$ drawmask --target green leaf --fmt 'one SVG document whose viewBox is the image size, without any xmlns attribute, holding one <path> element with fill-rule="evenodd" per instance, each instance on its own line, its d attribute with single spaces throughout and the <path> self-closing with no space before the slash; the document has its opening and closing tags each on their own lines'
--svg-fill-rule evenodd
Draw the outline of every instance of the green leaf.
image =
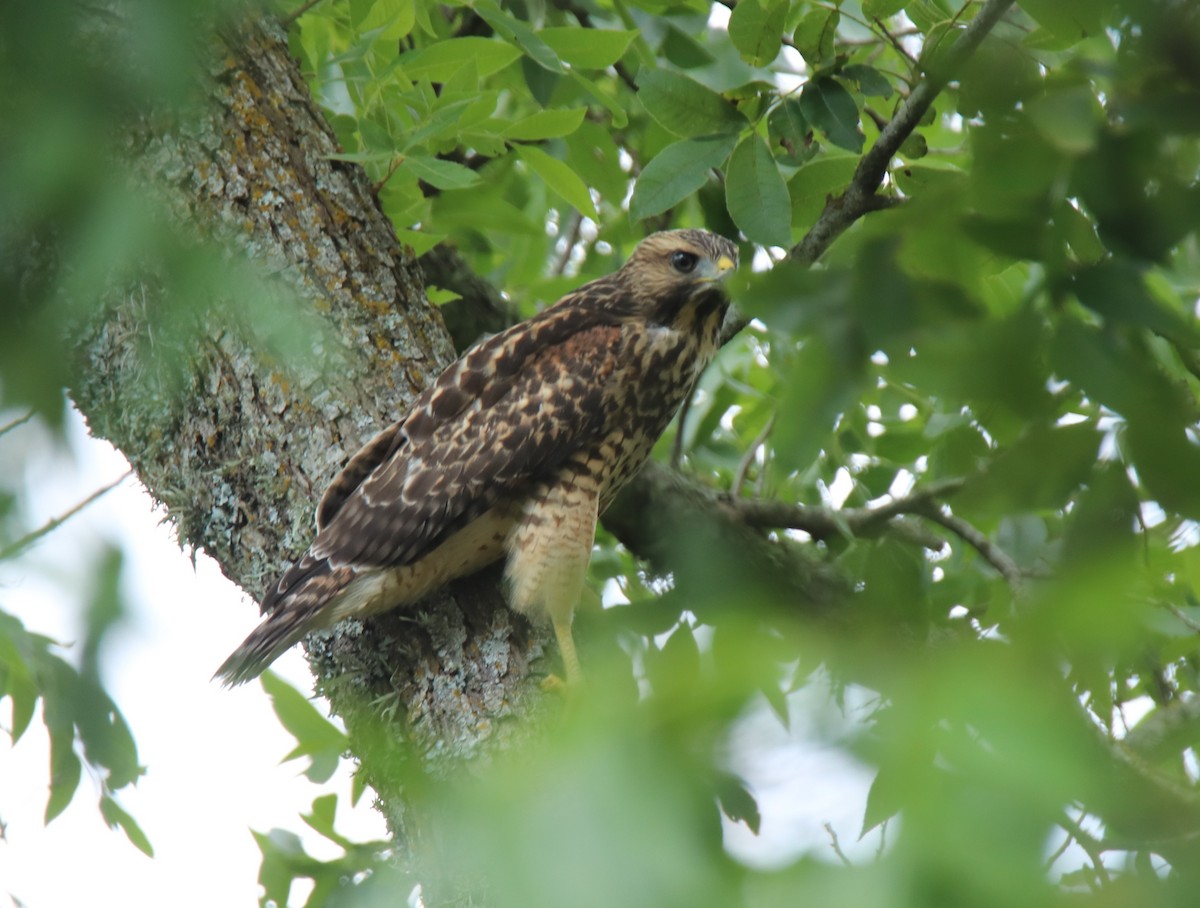
<svg viewBox="0 0 1200 908">
<path fill-rule="evenodd" d="M 832 59 L 835 52 L 835 40 L 840 22 L 839 10 L 817 7 L 804 14 L 794 32 L 793 39 L 797 49 L 813 70 L 823 63 Z"/>
<path fill-rule="evenodd" d="M 721 167 L 738 141 L 734 135 L 719 135 L 678 141 L 662 150 L 643 170 L 637 180 L 630 204 L 630 214 L 635 219 L 646 218 L 665 211 L 687 198 L 708 181 L 711 169 Z"/>
<path fill-rule="evenodd" d="M 415 129 L 403 136 L 403 144 L 401 150 L 405 153 L 433 139 L 449 134 L 459 133 L 462 129 L 464 117 L 474 104 L 473 99 L 466 98 L 450 103 L 435 110 L 428 116 L 417 124 Z M 381 147 L 387 148 L 392 144 L 389 136 L 386 144 Z"/>
<path fill-rule="evenodd" d="M 797 167 L 813 157 L 818 149 L 817 143 L 813 142 L 809 124 L 804 116 L 797 99 L 788 98 L 772 110 L 768 118 L 768 130 L 773 150 L 783 163 Z"/>
<path fill-rule="evenodd" d="M 51 768 L 50 791 L 43 821 L 48 824 L 63 812 L 70 803 L 79 784 L 82 767 L 80 761 L 73 751 L 73 735 L 61 737 L 51 733 Z"/>
<path fill-rule="evenodd" d="M 377 40 L 396 42 L 408 35 L 412 30 L 416 21 L 416 3 L 412 0 L 371 0 L 366 4 L 368 8 L 356 24 L 356 28 L 361 32 L 368 32 L 379 30 Z M 352 10 L 362 4 L 352 4 Z"/>
<path fill-rule="evenodd" d="M 708 49 L 693 37 L 670 24 L 661 43 L 661 51 L 667 61 L 682 69 L 691 69 L 707 66 L 715 61 L 715 57 Z"/>
<path fill-rule="evenodd" d="M 657 69 L 640 76 L 638 97 L 649 113 L 667 130 L 683 138 L 741 131 L 748 123 L 734 106 L 713 90 L 686 76 L 669 70 Z"/>
<path fill-rule="evenodd" d="M 473 7 L 476 13 L 490 25 L 495 32 L 522 49 L 530 59 L 546 70 L 556 73 L 565 73 L 565 68 L 551 47 L 525 23 L 503 11 L 493 0 L 475 0 Z"/>
<path fill-rule="evenodd" d="M 407 171 L 417 178 L 438 189 L 445 190 L 461 189 L 473 185 L 479 181 L 480 177 L 475 171 L 454 162 L 441 160 L 427 155 L 408 155 L 398 171 Z"/>
<path fill-rule="evenodd" d="M 431 304 L 435 306 L 441 306 L 453 301 L 462 298 L 460 294 L 454 291 L 434 286 L 427 285 L 425 291 L 426 297 Z"/>
<path fill-rule="evenodd" d="M 638 33 L 632 30 L 612 30 L 572 27 L 547 27 L 537 33 L 554 51 L 561 59 L 573 66 L 585 69 L 604 69 L 616 63 L 624 54 Z"/>
<path fill-rule="evenodd" d="M 1109 320 L 1135 325 L 1194 346 L 1200 345 L 1200 335 L 1191 316 L 1185 316 L 1182 310 L 1173 310 L 1148 290 L 1143 271 L 1126 260 L 1113 260 L 1099 263 L 1079 273 L 1074 282 L 1075 294 L 1082 304 Z"/>
<path fill-rule="evenodd" d="M 717 797 L 722 811 L 732 822 L 744 822 L 749 829 L 757 835 L 761 825 L 761 815 L 756 800 L 743 780 L 730 774 L 724 773 L 717 778 Z"/>
<path fill-rule="evenodd" d="M 15 744 L 22 736 L 31 722 L 41 691 L 31 675 L 31 661 L 37 643 L 35 637 L 29 633 L 17 618 L 0 611 L 0 700 L 7 696 L 12 702 L 12 719 L 9 731 L 11 743 Z"/>
<path fill-rule="evenodd" d="M 687 622 L 679 623 L 660 650 L 651 649 L 647 654 L 646 668 L 647 676 L 657 695 L 685 699 L 696 689 L 700 658 L 694 630 Z"/>
<path fill-rule="evenodd" d="M 342 754 L 348 749 L 349 743 L 345 734 L 321 714 L 308 699 L 269 670 L 261 676 L 262 686 L 271 699 L 276 714 L 286 730 L 296 738 L 297 746 L 284 758 L 284 762 L 304 756 L 312 757 L 311 764 L 304 774 L 315 782 L 326 782 L 334 771 Z"/>
<path fill-rule="evenodd" d="M 1101 438 L 1094 425 L 1082 423 L 1068 426 L 1036 425 L 997 457 L 955 497 L 955 509 L 961 513 L 968 512 L 999 517 L 1022 511 L 1047 511 L 1060 508 L 1086 478 L 1094 465 Z"/>
<path fill-rule="evenodd" d="M 1126 430 L 1128 445 L 1139 480 L 1149 494 L 1165 508 L 1195 520 L 1200 518 L 1200 486 L 1194 480 L 1200 473 L 1200 447 L 1192 442 L 1183 426 L 1174 425 L 1144 413 L 1131 418 Z"/>
<path fill-rule="evenodd" d="M 1054 219 L 1055 223 L 1060 229 L 1076 260 L 1084 264 L 1095 264 L 1102 260 L 1106 251 L 1096 232 L 1095 225 L 1082 211 L 1064 199 L 1057 207 Z"/>
<path fill-rule="evenodd" d="M 419 256 L 430 250 L 446 238 L 446 234 L 438 234 L 421 231 L 396 228 L 396 234 L 399 241 L 412 248 L 414 255 Z"/>
<path fill-rule="evenodd" d="M 614 129 L 624 129 L 628 124 L 628 116 L 623 105 L 623 99 L 619 100 L 612 92 L 602 90 L 592 81 L 576 70 L 572 70 L 569 74 L 569 79 L 585 94 L 593 99 L 607 110 L 611 118 L 611 124 Z"/>
<path fill-rule="evenodd" d="M 865 139 L 859 128 L 859 113 L 853 97 L 847 89 L 834 79 L 825 77 L 812 80 L 803 87 L 800 99 L 801 107 L 808 122 L 823 132 L 834 145 L 855 152 L 861 152 Z"/>
<path fill-rule="evenodd" d="M 122 808 L 110 797 L 106 795 L 100 799 L 100 812 L 110 829 L 120 828 L 125 834 L 131 843 L 148 857 L 154 857 L 154 850 L 147 836 L 131 815 Z"/>
<path fill-rule="evenodd" d="M 1102 27 L 1102 15 L 1106 5 L 1093 0 L 1022 0 L 1021 9 L 1050 32 L 1061 38 L 1076 41 L 1098 34 Z"/>
<path fill-rule="evenodd" d="M 567 164 L 551 156 L 535 146 L 521 145 L 514 148 L 520 159 L 536 172 L 547 185 L 581 213 L 595 220 L 599 218 L 587 186 Z"/>
<path fill-rule="evenodd" d="M 881 767 L 877 772 L 868 792 L 861 831 L 860 838 L 876 827 L 898 814 L 904 803 L 904 793 L 907 787 L 897 773 L 889 768 Z"/>
<path fill-rule="evenodd" d="M 1132 347 L 1120 335 L 1069 319 L 1058 326 L 1052 350 L 1052 363 L 1058 376 L 1075 384 L 1095 401 L 1130 419 L 1152 412 L 1157 421 L 1169 427 L 1182 427 L 1196 420 L 1195 405 L 1186 388 L 1168 379 L 1142 351 Z"/>
<path fill-rule="evenodd" d="M 1090 86 L 1080 85 L 1049 91 L 1027 103 L 1026 109 L 1030 121 L 1048 143 L 1069 155 L 1081 155 L 1095 147 L 1105 116 Z"/>
<path fill-rule="evenodd" d="M 435 83 L 444 83 L 462 67 L 470 63 L 474 63 L 481 78 L 490 76 L 519 59 L 522 55 L 521 50 L 501 41 L 489 38 L 472 36 L 444 40 L 422 49 L 401 54 L 397 62 L 401 71 L 414 82 L 425 79 Z"/>
<path fill-rule="evenodd" d="M 870 20 L 878 18 L 886 18 L 896 14 L 905 6 L 907 0 L 863 0 L 862 7 L 865 17 Z"/>
<path fill-rule="evenodd" d="M 576 131 L 566 138 L 569 162 L 581 178 L 611 204 L 618 205 L 628 192 L 629 176 L 621 167 L 620 153 L 608 127 L 584 119 Z"/>
<path fill-rule="evenodd" d="M 501 134 L 506 138 L 517 141 L 536 141 L 552 138 L 560 138 L 571 134 L 580 126 L 586 113 L 586 107 L 569 109 L 552 109 L 539 111 L 504 128 Z"/>
<path fill-rule="evenodd" d="M 301 817 L 305 823 L 316 832 L 348 851 L 355 847 L 355 843 L 343 836 L 334 829 L 334 824 L 336 816 L 337 795 L 331 793 L 314 798 L 310 813 Z"/>
<path fill-rule="evenodd" d="M 827 447 L 837 417 L 854 401 L 867 379 L 861 362 L 844 355 L 845 351 L 840 349 L 837 356 L 821 338 L 810 338 L 800 350 L 796 362 L 789 374 L 780 400 L 776 425 L 773 436 L 776 457 L 772 461 L 772 467 L 780 477 L 793 471 L 809 467 L 823 448 Z"/>
<path fill-rule="evenodd" d="M 791 244 L 791 204 L 787 186 L 773 156 L 762 137 L 755 133 L 748 136 L 737 146 L 731 156 L 726 171 L 726 200 L 730 216 L 745 235 L 753 241 L 767 245 L 785 247 Z"/>
<path fill-rule="evenodd" d="M 886 77 L 876 68 L 862 64 L 853 64 L 843 67 L 840 71 L 840 75 L 855 82 L 864 96 L 889 98 L 893 92 L 891 84 Z"/>
<path fill-rule="evenodd" d="M 807 229 L 817 220 L 830 197 L 841 195 L 852 178 L 858 162 L 856 157 L 840 154 L 824 155 L 802 166 L 789 181 L 789 193 L 792 205 L 792 224 L 802 229 Z"/>
<path fill-rule="evenodd" d="M 782 47 L 782 35 L 789 6 L 786 0 L 765 0 L 765 6 L 763 0 L 740 0 L 731 13 L 727 28 L 729 38 L 744 60 L 754 66 L 765 66 L 773 61 Z"/>
</svg>

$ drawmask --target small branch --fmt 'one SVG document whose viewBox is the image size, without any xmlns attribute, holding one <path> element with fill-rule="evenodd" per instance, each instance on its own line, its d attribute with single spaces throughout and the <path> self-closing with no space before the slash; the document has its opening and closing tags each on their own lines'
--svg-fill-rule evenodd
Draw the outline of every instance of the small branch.
<svg viewBox="0 0 1200 908">
<path fill-rule="evenodd" d="M 34 417 L 34 411 L 31 410 L 23 416 L 16 419 L 0 428 L 0 437 L 28 422 Z"/>
<path fill-rule="evenodd" d="M 672 469 L 677 469 L 681 460 L 683 451 L 684 430 L 698 383 L 698 377 L 684 399 L 678 414 L 676 425 L 676 432 L 673 441 L 670 459 L 670 465 Z"/>
<path fill-rule="evenodd" d="M 320 0 L 307 0 L 303 4 L 285 16 L 280 20 L 283 27 L 288 28 L 301 16 L 322 1 Z"/>
<path fill-rule="evenodd" d="M 730 493 L 733 498 L 739 498 L 751 465 L 755 459 L 757 451 L 764 445 L 774 427 L 775 415 L 772 415 L 743 455 L 733 480 Z"/>
<path fill-rule="evenodd" d="M 573 209 L 569 215 L 570 225 L 564 236 L 565 244 L 563 251 L 551 269 L 551 273 L 557 277 L 561 277 L 570 262 L 572 251 L 578 243 L 583 220 L 582 215 Z"/>
<path fill-rule="evenodd" d="M 859 218 L 880 207 L 877 191 L 882 183 L 889 163 L 929 109 L 933 101 L 949 80 L 950 76 L 977 47 L 1013 4 L 1014 0 L 986 0 L 979 12 L 945 53 L 938 71 L 928 73 L 914 88 L 893 117 L 881 131 L 876 141 L 860 160 L 854 176 L 843 195 L 829 200 L 817 221 L 791 253 L 793 259 L 805 265 L 814 264 L 837 237 Z"/>
<path fill-rule="evenodd" d="M 132 476 L 135 472 L 131 468 L 114 481 L 94 492 L 82 501 L 60 516 L 52 519 L 41 527 L 33 531 L 6 547 L 0 550 L 0 561 L 14 557 L 57 528 L 72 517 Z"/>
<path fill-rule="evenodd" d="M 1187 627 L 1195 632 L 1200 633 L 1200 624 L 1185 613 L 1177 606 L 1171 603 L 1164 603 L 1165 607 L 1179 620 Z"/>
<path fill-rule="evenodd" d="M 874 17 L 873 22 L 878 29 L 883 35 L 891 46 L 900 56 L 908 61 L 915 68 L 918 62 L 903 46 L 899 39 L 901 35 L 908 36 L 914 34 L 913 30 L 906 30 L 896 34 L 890 32 L 883 21 L 880 17 Z"/>
<path fill-rule="evenodd" d="M 1079 823 L 1064 815 L 1058 819 L 1058 823 L 1067 833 L 1069 837 L 1062 847 L 1051 858 L 1047 865 L 1047 869 L 1063 854 L 1072 840 L 1080 846 L 1087 854 L 1100 881 L 1104 883 L 1112 882 L 1103 862 L 1102 855 L 1105 848 L 1104 844 L 1085 831 Z"/>
<path fill-rule="evenodd" d="M 962 487 L 964 480 L 955 478 L 932 483 L 908 496 L 898 498 L 873 508 L 838 509 L 790 504 L 786 502 L 736 499 L 725 499 L 724 504 L 736 518 L 750 526 L 761 528 L 784 528 L 802 530 L 818 540 L 841 535 L 864 536 L 876 533 L 900 516 L 907 514 L 926 516 L 934 501 L 951 495 Z M 893 528 L 900 527 L 900 533 L 927 548 L 938 550 L 944 545 L 941 539 L 920 532 L 914 524 L 893 524 Z"/>
<path fill-rule="evenodd" d="M 994 568 L 1001 574 L 1015 593 L 1020 591 L 1023 585 L 1024 577 L 1020 567 L 1011 557 L 976 528 L 961 518 L 944 512 L 936 507 L 927 507 L 924 511 L 920 512 L 922 516 L 940 525 L 961 538 L 974 548 Z"/>
<path fill-rule="evenodd" d="M 844 865 L 853 867 L 852 863 L 844 853 L 840 847 L 838 836 L 831 823 L 825 822 L 823 826 L 830 838 L 830 845 L 835 854 Z"/>
<path fill-rule="evenodd" d="M 404 160 L 403 155 L 396 155 L 390 161 L 385 175 L 378 181 L 372 184 L 371 189 L 372 196 L 377 196 L 382 189 L 394 174 Z"/>
</svg>

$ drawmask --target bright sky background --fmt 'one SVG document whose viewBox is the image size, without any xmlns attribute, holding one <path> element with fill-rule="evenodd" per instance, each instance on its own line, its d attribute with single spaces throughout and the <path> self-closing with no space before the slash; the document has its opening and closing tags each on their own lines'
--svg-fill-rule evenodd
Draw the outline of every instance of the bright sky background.
<svg viewBox="0 0 1200 908">
<path fill-rule="evenodd" d="M 194 567 L 135 478 L 128 480 L 47 537 L 21 559 L 0 565 L 0 607 L 21 619 L 28 629 L 68 643 L 81 637 L 80 613 L 88 579 L 105 540 L 120 542 L 128 554 L 123 579 L 129 613 L 110 638 L 102 659 L 106 684 L 132 727 L 147 775 L 118 799 L 140 824 L 157 851 L 148 859 L 99 817 L 97 780 L 85 777 L 70 807 L 47 828 L 42 825 L 48 782 L 48 743 L 39 715 L 14 749 L 0 735 L 0 819 L 7 827 L 0 845 L 0 908 L 9 908 L 13 896 L 30 908 L 69 908 L 118 902 L 125 908 L 236 908 L 257 905 L 259 852 L 249 832 L 280 827 L 301 834 L 310 853 L 327 860 L 337 852 L 298 819 L 318 794 L 339 793 L 339 831 L 357 841 L 385 837 L 384 824 L 365 798 L 349 810 L 349 767 L 320 789 L 300 775 L 301 763 L 279 764 L 295 742 L 281 727 L 257 682 L 229 692 L 210 680 L 214 670 L 257 622 L 257 607 L 202 554 Z M 757 838 L 740 825 L 727 824 L 727 842 L 732 853 L 752 864 L 773 866 L 814 847 L 828 854 L 827 821 L 837 831 L 842 849 L 853 858 L 870 859 L 878 836 L 856 843 L 871 773 L 825 742 L 847 720 L 832 713 L 819 685 L 797 696 L 790 732 L 765 710 L 747 717 L 735 738 L 746 743 L 730 755 L 732 768 L 749 780 L 765 817 Z M 91 439 L 75 414 L 68 429 L 71 457 L 54 448 L 41 427 L 29 423 L 0 438 L 0 470 L 24 472 L 26 524 L 37 526 L 67 510 L 129 468 L 108 444 Z M 276 663 L 275 670 L 302 691 L 311 689 L 308 669 L 297 648 Z M 7 728 L 12 717 L 7 703 L 0 707 L 0 727 Z M 294 890 L 292 903 L 301 905 L 308 892 Z"/>
</svg>

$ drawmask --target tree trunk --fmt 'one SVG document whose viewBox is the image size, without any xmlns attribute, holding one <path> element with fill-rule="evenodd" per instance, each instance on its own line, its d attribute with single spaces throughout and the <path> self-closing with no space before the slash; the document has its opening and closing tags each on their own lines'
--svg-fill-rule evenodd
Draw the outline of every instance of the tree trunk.
<svg viewBox="0 0 1200 908">
<path fill-rule="evenodd" d="M 172 263 L 150 262 L 146 271 L 108 293 L 71 328 L 76 369 L 71 393 L 94 433 L 119 447 L 176 526 L 182 545 L 211 554 L 225 573 L 255 599 L 284 566 L 306 548 L 313 533 L 311 516 L 323 488 L 349 456 L 378 429 L 402 415 L 415 395 L 455 356 L 440 314 L 425 300 L 420 269 L 409 251 L 400 246 L 360 167 L 328 159 L 340 149 L 290 55 L 280 24 L 265 18 L 229 25 L 214 38 L 203 102 L 184 120 L 165 130 L 150 118 L 141 120 L 131 140 L 139 172 L 164 196 L 174 229 L 208 251 L 211 272 L 233 272 L 234 281 L 204 274 L 199 301 L 180 301 L 163 275 Z M 528 715 L 541 700 L 530 666 L 550 650 L 547 635 L 504 608 L 495 572 L 457 585 L 411 609 L 315 635 L 309 651 L 321 691 L 346 722 L 361 758 L 383 749 L 419 755 L 420 772 L 439 777 L 527 724 L 497 720 Z M 397 835 L 404 832 L 400 777 L 380 770 L 406 761 L 366 759 L 367 774 Z M 236 276 L 246 259 L 272 280 Z"/>
</svg>

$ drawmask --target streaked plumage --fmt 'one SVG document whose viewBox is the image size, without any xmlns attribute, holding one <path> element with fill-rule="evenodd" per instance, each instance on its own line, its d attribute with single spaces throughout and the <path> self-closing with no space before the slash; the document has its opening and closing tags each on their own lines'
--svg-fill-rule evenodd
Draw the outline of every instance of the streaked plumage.
<svg viewBox="0 0 1200 908">
<path fill-rule="evenodd" d="M 728 240 L 699 229 L 656 233 L 642 242 L 619 271 L 584 285 L 536 316 L 478 344 L 453 364 L 416 400 L 408 417 L 385 428 L 352 458 L 326 491 L 317 510 L 317 534 L 308 552 L 268 590 L 261 605 L 268 616 L 216 672 L 229 685 L 250 680 L 308 632 L 349 616 L 366 616 L 411 602 L 506 555 L 510 605 L 521 613 L 553 621 L 569 678 L 580 673 L 569 630 L 574 607 L 581 593 L 598 516 L 639 468 L 715 351 L 727 301 L 716 281 L 737 265 L 737 248 Z"/>
</svg>

